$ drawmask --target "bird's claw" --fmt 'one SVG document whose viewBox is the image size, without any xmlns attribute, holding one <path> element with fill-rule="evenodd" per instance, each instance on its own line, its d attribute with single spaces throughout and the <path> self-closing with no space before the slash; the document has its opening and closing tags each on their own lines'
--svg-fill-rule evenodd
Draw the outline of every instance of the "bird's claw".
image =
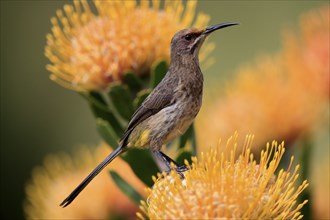
<svg viewBox="0 0 330 220">
<path fill-rule="evenodd" d="M 188 170 L 188 167 L 184 165 L 180 166 L 179 166 L 175 168 L 176 171 L 180 176 L 182 180 L 185 179 L 184 172 Z"/>
<path fill-rule="evenodd" d="M 189 168 L 187 166 L 183 165 L 182 166 L 178 166 L 174 168 L 170 169 L 167 171 L 166 172 L 167 175 L 169 175 L 172 170 L 175 170 L 177 173 L 178 174 L 180 175 L 181 179 L 184 179 L 184 172 L 186 172 Z"/>
<path fill-rule="evenodd" d="M 179 166 L 175 168 L 176 172 L 178 173 L 182 173 L 188 170 L 187 166 L 183 165 L 181 166 Z"/>
</svg>

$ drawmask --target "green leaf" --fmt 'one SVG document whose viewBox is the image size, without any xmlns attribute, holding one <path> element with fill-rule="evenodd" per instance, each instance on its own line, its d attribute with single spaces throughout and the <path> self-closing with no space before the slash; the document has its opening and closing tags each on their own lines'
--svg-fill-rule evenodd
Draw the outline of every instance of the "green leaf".
<svg viewBox="0 0 330 220">
<path fill-rule="evenodd" d="M 142 89 L 143 85 L 143 83 L 141 79 L 135 74 L 130 72 L 123 74 L 123 80 L 129 87 L 131 91 L 135 93 Z"/>
<path fill-rule="evenodd" d="M 157 63 L 153 66 L 153 68 L 151 74 L 151 87 L 153 88 L 157 86 L 159 82 L 163 79 L 167 72 L 168 68 L 167 62 L 165 61 L 161 61 Z"/>
<path fill-rule="evenodd" d="M 125 220 L 127 219 L 124 215 L 123 213 L 117 213 L 114 211 L 113 213 L 111 210 L 111 213 L 108 213 L 108 217 L 105 219 L 112 220 Z"/>
<path fill-rule="evenodd" d="M 180 149 L 184 148 L 186 144 L 189 140 L 191 141 L 192 149 L 191 149 L 193 154 L 196 155 L 197 151 L 196 140 L 195 133 L 194 124 L 191 124 L 187 130 L 179 139 L 179 149 Z"/>
<path fill-rule="evenodd" d="M 137 93 L 137 97 L 134 99 L 133 103 L 134 109 L 137 109 L 142 103 L 149 94 L 150 94 L 151 90 L 149 89 L 144 89 Z"/>
<path fill-rule="evenodd" d="M 114 130 L 108 122 L 100 118 L 98 118 L 97 117 L 96 122 L 97 129 L 100 135 L 106 142 L 109 145 L 114 149 L 118 146 L 118 141 L 119 139 Z"/>
<path fill-rule="evenodd" d="M 315 149 L 310 139 L 308 137 L 304 139 L 303 147 L 301 149 L 301 157 L 300 155 L 301 164 L 300 162 L 301 168 L 301 178 L 300 176 L 301 181 L 307 180 L 311 178 L 310 168 L 311 158 L 312 153 L 313 155 L 312 149 Z M 310 201 L 309 202 L 303 206 L 301 210 L 300 210 L 303 215 L 305 219 L 312 219 L 312 208 L 311 204 L 313 204 L 313 198 L 311 194 L 310 188 L 306 188 L 299 196 L 299 203 L 301 203 L 306 200 Z"/>
<path fill-rule="evenodd" d="M 132 101 L 132 99 L 128 89 L 123 85 L 118 83 L 113 83 L 110 88 L 109 91 L 109 96 L 113 104 L 117 111 L 124 119 L 129 120 L 134 111 Z"/>
<path fill-rule="evenodd" d="M 123 159 L 130 164 L 132 170 L 133 170 L 137 177 L 139 177 L 141 181 L 143 181 L 147 186 L 151 187 L 154 183 L 152 179 L 152 175 L 158 174 L 156 173 L 159 172 L 158 168 L 154 160 L 151 155 L 149 150 L 134 149 L 130 149 L 126 154 L 122 156 Z"/>
<path fill-rule="evenodd" d="M 184 160 L 188 160 L 191 165 L 192 160 L 191 159 L 191 158 L 193 155 L 191 152 L 187 151 L 182 151 L 178 156 L 176 159 L 176 162 L 180 165 L 184 165 Z"/>
<path fill-rule="evenodd" d="M 101 118 L 106 121 L 110 123 L 116 133 L 117 136 L 121 136 L 124 130 L 115 116 L 108 106 L 103 97 L 100 93 L 96 92 L 91 92 L 89 93 L 80 93 L 88 102 L 91 109 L 93 113 L 96 118 Z"/>
<path fill-rule="evenodd" d="M 134 188 L 121 177 L 118 173 L 114 171 L 110 171 L 110 174 L 113 180 L 116 184 L 121 190 L 122 192 L 128 196 L 131 200 L 132 201 L 138 206 L 140 205 L 140 201 L 144 199 Z"/>
<path fill-rule="evenodd" d="M 197 149 L 196 134 L 194 124 L 194 122 L 191 126 L 191 131 L 192 129 L 191 133 L 191 137 L 190 135 L 191 139 L 191 141 L 192 149 L 191 150 L 193 155 L 197 155 Z"/>
<path fill-rule="evenodd" d="M 194 132 L 193 124 L 189 126 L 189 127 L 184 134 L 180 137 L 179 142 L 179 146 L 180 150 L 182 147 L 183 149 L 189 139 L 192 139 L 192 135 L 194 135 L 194 134 L 193 130 Z"/>
</svg>

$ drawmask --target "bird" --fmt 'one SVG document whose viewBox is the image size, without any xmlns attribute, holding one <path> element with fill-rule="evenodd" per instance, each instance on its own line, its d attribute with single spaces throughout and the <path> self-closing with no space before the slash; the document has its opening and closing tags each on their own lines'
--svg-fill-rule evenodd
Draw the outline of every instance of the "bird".
<svg viewBox="0 0 330 220">
<path fill-rule="evenodd" d="M 207 27 L 203 29 L 189 28 L 178 31 L 172 38 L 170 48 L 170 64 L 167 72 L 162 80 L 146 98 L 133 114 L 119 142 L 119 146 L 108 155 L 63 201 L 60 205 L 63 208 L 69 205 L 80 193 L 111 161 L 124 152 L 131 148 L 149 148 L 158 167 L 162 171 L 168 172 L 174 169 L 180 174 L 188 169 L 184 165 L 180 166 L 171 158 L 161 151 L 162 146 L 184 133 L 192 123 L 194 119 L 197 115 L 202 105 L 203 83 L 203 75 L 200 68 L 198 54 L 203 43 L 209 34 L 217 30 L 227 27 L 240 24 L 235 22 L 226 22 Z"/>
</svg>

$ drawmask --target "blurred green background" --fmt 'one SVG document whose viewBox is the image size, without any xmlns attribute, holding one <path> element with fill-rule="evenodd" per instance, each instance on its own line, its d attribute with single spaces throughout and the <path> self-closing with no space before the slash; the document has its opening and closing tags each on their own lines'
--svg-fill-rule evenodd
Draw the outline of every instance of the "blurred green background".
<svg viewBox="0 0 330 220">
<path fill-rule="evenodd" d="M 30 176 L 33 167 L 41 164 L 45 155 L 61 151 L 71 152 L 72 149 L 80 145 L 97 145 L 100 140 L 95 129 L 94 119 L 86 103 L 77 93 L 65 89 L 49 80 L 49 74 L 44 67 L 48 62 L 44 55 L 44 48 L 46 43 L 45 36 L 51 30 L 50 18 L 55 15 L 55 11 L 62 8 L 68 1 L 2 1 L 1 7 L 1 115 L 1 219 L 23 219 L 22 203 L 24 196 L 24 186 Z M 216 63 L 205 72 L 205 96 L 212 95 L 206 89 L 213 84 L 221 84 L 221 77 L 227 79 L 235 69 L 245 62 L 253 60 L 259 54 L 277 52 L 281 45 L 281 31 L 287 26 L 296 28 L 299 21 L 299 16 L 310 9 L 328 3 L 328 1 L 203 1 L 198 4 L 198 11 L 203 11 L 211 16 L 210 24 L 227 21 L 240 22 L 240 26 L 229 28 L 212 36 L 211 41 L 216 42 L 217 47 L 213 55 L 216 59 Z"/>
</svg>

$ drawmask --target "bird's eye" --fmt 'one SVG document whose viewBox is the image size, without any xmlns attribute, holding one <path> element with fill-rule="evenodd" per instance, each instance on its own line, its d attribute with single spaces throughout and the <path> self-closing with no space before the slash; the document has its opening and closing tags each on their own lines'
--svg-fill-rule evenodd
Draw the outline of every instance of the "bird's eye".
<svg viewBox="0 0 330 220">
<path fill-rule="evenodd" d="M 191 41 L 192 39 L 192 35 L 188 34 L 187 35 L 186 34 L 184 38 L 186 39 L 184 40 Z"/>
</svg>

